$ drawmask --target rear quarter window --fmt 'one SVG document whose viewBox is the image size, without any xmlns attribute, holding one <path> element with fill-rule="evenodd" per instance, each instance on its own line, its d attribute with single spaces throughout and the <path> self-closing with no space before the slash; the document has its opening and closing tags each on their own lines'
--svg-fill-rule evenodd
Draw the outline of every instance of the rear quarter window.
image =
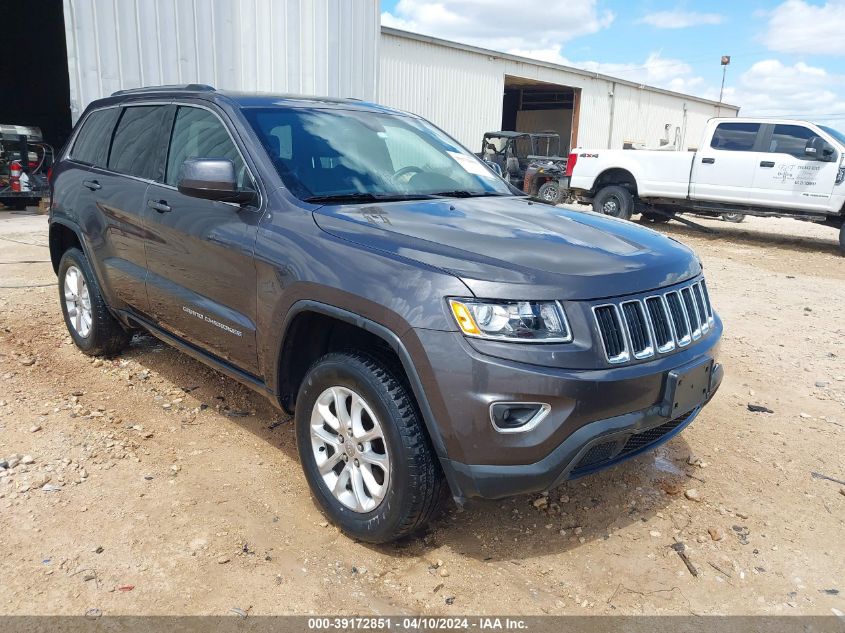
<svg viewBox="0 0 845 633">
<path fill-rule="evenodd" d="M 151 106 L 131 106 L 124 109 L 116 128 L 108 161 L 108 168 L 113 171 L 147 179 L 155 178 L 158 167 L 158 161 L 161 156 L 161 126 L 168 112 L 167 106 L 153 105 Z"/>
<path fill-rule="evenodd" d="M 108 108 L 106 109 L 93 111 L 86 118 L 79 132 L 69 155 L 70 159 L 80 162 L 100 167 L 106 167 L 110 142 L 115 123 L 120 112 L 120 108 Z"/>
<path fill-rule="evenodd" d="M 717 127 L 711 140 L 711 148 L 726 151 L 753 151 L 756 141 L 758 133 L 761 127 L 759 123 L 750 123 L 740 122 L 734 123 L 731 122 L 727 123 L 720 123 Z"/>
</svg>

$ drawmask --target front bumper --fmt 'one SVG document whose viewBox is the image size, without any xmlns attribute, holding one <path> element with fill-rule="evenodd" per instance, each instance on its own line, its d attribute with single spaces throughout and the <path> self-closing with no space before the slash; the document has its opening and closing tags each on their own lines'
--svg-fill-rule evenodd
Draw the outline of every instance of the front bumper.
<svg viewBox="0 0 845 633">
<path fill-rule="evenodd" d="M 477 497 L 498 498 L 546 490 L 567 479 L 579 477 L 627 459 L 666 441 L 690 424 L 718 388 L 724 372 L 717 361 L 722 326 L 718 318 L 709 334 L 687 349 L 650 362 L 595 370 L 569 370 L 525 364 L 481 354 L 458 333 L 416 330 L 417 359 L 424 358 L 428 363 L 417 363 L 422 383 L 445 450 L 440 459 L 454 495 L 457 499 Z M 538 402 L 550 404 L 551 412 L 534 428 L 523 433 L 500 433 L 491 425 L 489 410 L 491 402 Z M 705 390 L 680 411 L 671 411 L 670 376 L 710 360 L 714 361 Z"/>
</svg>

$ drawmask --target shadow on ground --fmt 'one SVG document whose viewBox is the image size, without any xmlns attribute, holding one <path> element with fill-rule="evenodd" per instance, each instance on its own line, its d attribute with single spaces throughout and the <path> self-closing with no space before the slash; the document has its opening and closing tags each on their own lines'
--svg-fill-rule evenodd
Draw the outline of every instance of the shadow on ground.
<svg viewBox="0 0 845 633">
<path fill-rule="evenodd" d="M 498 501 L 473 500 L 460 509 L 449 499 L 440 518 L 424 533 L 392 544 L 370 547 L 379 553 L 401 557 L 418 557 L 446 544 L 459 553 L 480 560 L 506 560 L 518 566 L 522 560 L 546 554 L 566 552 L 588 541 L 608 538 L 612 532 L 634 523 L 644 523 L 673 503 L 673 498 L 667 491 L 677 495 L 694 482 L 687 473 L 686 460 L 690 450 L 683 436 L 677 436 L 665 445 L 613 468 L 560 486 L 550 492 L 546 507 L 535 507 L 534 502 L 540 495 L 521 496 Z M 177 386 L 190 391 L 191 395 L 273 446 L 281 449 L 290 460 L 298 461 L 292 419 L 256 393 L 185 355 L 147 336 L 136 336 L 123 357 L 132 359 Z"/>
</svg>

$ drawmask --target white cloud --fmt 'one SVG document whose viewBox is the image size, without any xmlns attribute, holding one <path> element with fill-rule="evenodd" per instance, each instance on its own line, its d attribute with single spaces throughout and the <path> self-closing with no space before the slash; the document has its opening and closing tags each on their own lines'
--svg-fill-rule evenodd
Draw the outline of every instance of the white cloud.
<svg viewBox="0 0 845 633">
<path fill-rule="evenodd" d="M 820 121 L 845 118 L 845 100 L 840 92 L 845 84 L 845 77 L 831 74 L 824 69 L 799 62 L 789 66 L 776 59 L 768 59 L 756 63 L 740 77 L 738 83 L 725 91 L 725 101 L 742 106 L 741 115 L 788 116 Z"/>
<path fill-rule="evenodd" d="M 723 23 L 725 19 L 722 15 L 715 13 L 705 13 L 689 12 L 678 10 L 672 11 L 661 11 L 648 14 L 636 22 L 645 24 L 662 29 L 679 29 L 693 26 L 710 25 L 717 25 Z"/>
<path fill-rule="evenodd" d="M 762 39 L 769 49 L 781 52 L 819 54 L 824 55 L 845 55 L 845 0 L 829 0 L 823 5 L 811 4 L 803 0 L 787 0 L 767 14 L 768 18 L 767 28 Z"/>
<path fill-rule="evenodd" d="M 596 0 L 546 0 L 539 13 L 534 6 L 521 8 L 512 0 L 399 0 L 394 13 L 382 12 L 381 21 L 384 25 L 491 49 L 505 51 L 535 49 L 560 53 L 560 45 L 575 38 L 602 30 L 613 22 L 614 14 L 610 11 L 599 11 Z"/>
</svg>

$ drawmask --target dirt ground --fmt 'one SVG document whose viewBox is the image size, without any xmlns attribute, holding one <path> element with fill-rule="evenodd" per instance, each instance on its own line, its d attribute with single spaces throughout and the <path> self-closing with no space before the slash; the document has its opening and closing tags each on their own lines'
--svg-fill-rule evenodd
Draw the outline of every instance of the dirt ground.
<svg viewBox="0 0 845 633">
<path fill-rule="evenodd" d="M 313 502 L 297 462 L 292 423 L 259 396 L 150 338 L 139 336 L 118 360 L 93 360 L 78 352 L 64 329 L 47 248 L 45 215 L 0 210 L 0 458 L 22 463 L 0 471 L 0 614 L 82 614 L 93 608 L 105 614 L 261 614 L 842 614 L 845 604 L 845 485 L 812 476 L 813 472 L 845 481 L 845 258 L 837 256 L 835 230 L 790 220 L 750 219 L 739 225 L 702 220 L 717 232 L 708 236 L 675 223 L 658 228 L 695 248 L 703 261 L 713 301 L 726 324 L 721 357 L 727 372 L 721 391 L 690 427 L 663 447 L 618 467 L 535 496 L 449 508 L 427 533 L 394 545 L 374 547 L 352 541 L 327 524 Z M 695 577 L 671 545 L 683 541 Z M 774 413 L 750 412 L 748 403 L 766 406 Z"/>
</svg>

